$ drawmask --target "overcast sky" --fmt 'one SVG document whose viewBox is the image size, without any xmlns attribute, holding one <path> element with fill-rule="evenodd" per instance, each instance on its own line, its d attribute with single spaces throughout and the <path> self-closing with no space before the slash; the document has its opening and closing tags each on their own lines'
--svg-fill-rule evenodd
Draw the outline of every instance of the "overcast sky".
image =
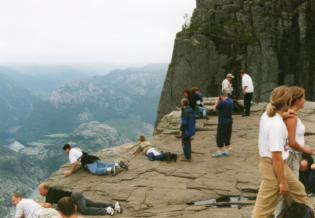
<svg viewBox="0 0 315 218">
<path fill-rule="evenodd" d="M 190 16 L 196 4 L 194 0 L 0 0 L 0 63 L 20 62 L 25 63 L 49 63 L 100 62 L 116 64 L 138 64 L 147 63 L 170 62 L 176 32 L 180 31 L 186 12 Z"/>
</svg>

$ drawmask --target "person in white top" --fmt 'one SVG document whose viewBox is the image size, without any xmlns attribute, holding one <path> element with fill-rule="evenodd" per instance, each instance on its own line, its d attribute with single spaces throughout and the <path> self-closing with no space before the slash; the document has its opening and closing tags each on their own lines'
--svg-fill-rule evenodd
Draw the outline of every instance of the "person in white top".
<svg viewBox="0 0 315 218">
<path fill-rule="evenodd" d="M 293 116 L 286 119 L 285 122 L 288 132 L 289 153 L 289 157 L 287 158 L 286 162 L 289 167 L 293 172 L 298 179 L 299 177 L 300 163 L 302 159 L 302 152 L 311 155 L 312 153 L 312 149 L 305 145 L 304 135 L 305 133 L 305 127 L 302 122 L 298 116 Z M 289 88 L 289 91 L 291 96 L 291 103 L 290 108 L 296 113 L 304 107 L 305 99 L 305 89 L 295 86 Z M 275 212 L 275 217 L 282 217 L 287 207 L 286 202 L 282 199 L 279 203 L 277 208 Z"/>
<path fill-rule="evenodd" d="M 233 88 L 231 82 L 231 80 L 235 77 L 230 73 L 228 74 L 227 74 L 225 79 L 223 80 L 222 85 L 222 92 L 227 93 L 231 96 L 232 96 Z"/>
<path fill-rule="evenodd" d="M 71 174 L 77 169 L 81 167 L 81 165 L 87 169 L 90 173 L 98 175 L 105 175 L 109 173 L 113 176 L 115 176 L 121 169 L 128 170 L 128 167 L 123 161 L 106 163 L 102 162 L 99 158 L 93 155 L 90 155 L 84 152 L 79 148 L 72 148 L 70 144 L 65 144 L 63 147 L 64 152 L 68 154 L 69 154 L 69 159 L 70 163 L 72 166 L 70 170 L 65 171 L 65 175 L 69 175 Z"/>
<path fill-rule="evenodd" d="M 243 116 L 249 116 L 250 114 L 250 110 L 251 102 L 254 90 L 253 82 L 251 77 L 243 71 L 242 72 L 241 70 L 240 75 L 242 78 L 242 89 L 244 97 L 244 102 L 245 114 L 244 112 Z"/>
<path fill-rule="evenodd" d="M 15 218 L 60 218 L 60 216 L 56 210 L 51 208 L 44 208 L 39 204 L 33 200 L 31 199 L 24 199 L 22 195 L 22 194 L 17 192 L 12 195 L 11 200 L 12 203 L 16 208 Z"/>
<path fill-rule="evenodd" d="M 153 148 L 150 142 L 146 140 L 144 136 L 139 136 L 139 142 L 134 145 L 131 149 L 136 149 L 133 151 L 129 153 L 134 154 L 135 154 L 139 152 L 143 152 L 148 158 L 151 161 L 157 160 L 162 161 L 169 161 L 171 160 L 176 161 L 177 159 L 177 154 L 169 152 L 165 152 L 161 151 L 156 148 Z"/>
<path fill-rule="evenodd" d="M 259 150 L 260 160 L 259 169 L 262 179 L 255 205 L 252 218 L 267 218 L 273 213 L 281 196 L 287 201 L 289 205 L 295 202 L 299 203 L 303 203 L 311 207 L 310 203 L 305 192 L 304 186 L 298 180 L 285 162 L 289 155 L 289 149 L 287 143 L 288 132 L 285 124 L 283 120 L 284 112 L 288 111 L 291 98 L 288 87 L 284 86 L 281 86 L 274 89 L 271 94 L 270 102 L 267 107 L 265 112 L 262 116 L 260 121 L 258 146 Z"/>
</svg>

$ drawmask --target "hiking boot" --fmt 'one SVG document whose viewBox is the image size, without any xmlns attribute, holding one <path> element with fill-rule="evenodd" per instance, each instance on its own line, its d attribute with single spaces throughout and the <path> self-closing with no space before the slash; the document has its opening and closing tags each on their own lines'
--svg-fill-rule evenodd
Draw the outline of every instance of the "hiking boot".
<svg viewBox="0 0 315 218">
<path fill-rule="evenodd" d="M 128 165 L 123 162 L 124 161 L 119 161 L 119 163 L 118 163 L 121 168 L 127 171 L 128 171 Z"/>
<path fill-rule="evenodd" d="M 171 155 L 171 159 L 174 160 L 175 163 L 177 160 L 177 154 L 172 153 Z"/>
<path fill-rule="evenodd" d="M 168 152 L 166 154 L 166 161 L 170 161 L 171 159 L 171 154 L 172 153 Z"/>
<path fill-rule="evenodd" d="M 211 156 L 215 158 L 218 157 L 222 157 L 223 156 L 221 152 L 217 151 Z"/>
<path fill-rule="evenodd" d="M 116 202 L 114 208 L 114 210 L 118 213 L 122 213 L 122 208 L 120 206 L 119 202 Z"/>
<path fill-rule="evenodd" d="M 183 157 L 179 160 L 189 162 L 191 161 L 191 159 L 187 159 L 184 157 Z"/>
<path fill-rule="evenodd" d="M 104 210 L 106 210 L 106 214 L 113 216 L 115 211 L 114 210 L 112 207 L 108 207 Z"/>
<path fill-rule="evenodd" d="M 111 174 L 113 176 L 115 176 L 121 171 L 119 167 L 115 165 L 113 167 L 112 165 Z"/>
</svg>

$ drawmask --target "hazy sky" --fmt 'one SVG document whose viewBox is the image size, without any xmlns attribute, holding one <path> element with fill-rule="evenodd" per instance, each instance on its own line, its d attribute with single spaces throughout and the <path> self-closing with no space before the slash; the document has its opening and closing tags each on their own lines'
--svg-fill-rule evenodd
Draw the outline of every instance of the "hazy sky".
<svg viewBox="0 0 315 218">
<path fill-rule="evenodd" d="M 185 13 L 192 14 L 196 0 L 0 0 L 0 63 L 11 62 L 36 63 L 99 62 L 119 64 L 170 62 L 176 32 L 180 31 L 183 23 Z"/>
</svg>

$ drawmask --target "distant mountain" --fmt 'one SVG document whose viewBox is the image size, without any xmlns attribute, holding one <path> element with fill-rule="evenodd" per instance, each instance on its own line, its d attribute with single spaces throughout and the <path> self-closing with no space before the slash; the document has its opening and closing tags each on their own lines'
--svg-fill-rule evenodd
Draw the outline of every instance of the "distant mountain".
<svg viewBox="0 0 315 218">
<path fill-rule="evenodd" d="M 48 134 L 61 133 L 69 134 L 81 124 L 93 121 L 107 123 L 126 134 L 131 139 L 135 139 L 136 135 L 153 131 L 153 125 L 155 120 L 157 107 L 162 86 L 166 73 L 167 65 L 163 64 L 149 65 L 142 68 L 133 68 L 122 70 L 116 70 L 107 75 L 94 77 L 93 79 L 71 82 L 67 83 L 58 89 L 52 92 L 49 101 L 42 101 L 34 106 L 30 115 L 22 128 L 18 131 L 17 138 L 24 142 L 41 138 Z M 135 125 L 138 129 L 133 128 Z"/>
<path fill-rule="evenodd" d="M 10 80 L 14 82 L 16 86 L 26 89 L 34 95 L 41 97 L 41 98 L 48 99 L 52 91 L 63 85 L 67 82 L 76 80 L 85 79 L 92 76 L 87 72 L 71 66 L 49 66 L 33 65 L 22 66 L 16 65 L 18 66 L 0 67 L 0 74 L 6 75 Z"/>
<path fill-rule="evenodd" d="M 37 97 L 33 96 L 31 92 L 24 88 L 17 85 L 14 80 L 8 76 L 4 74 L 0 73 L 0 115 L 1 113 L 0 120 L 0 137 L 7 133 L 10 127 L 19 126 L 23 123 L 30 113 L 32 104 L 39 100 Z"/>
<path fill-rule="evenodd" d="M 23 155 L 15 152 L 5 147 L 0 145 L 0 194 L 0 217 L 4 217 L 9 213 L 9 209 L 11 205 L 10 197 L 13 193 L 18 191 L 24 194 L 29 194 L 33 189 L 35 184 L 38 184 L 42 178 L 49 175 L 44 173 L 46 171 L 41 166 L 39 161 L 33 155 L 32 157 Z"/>
</svg>

